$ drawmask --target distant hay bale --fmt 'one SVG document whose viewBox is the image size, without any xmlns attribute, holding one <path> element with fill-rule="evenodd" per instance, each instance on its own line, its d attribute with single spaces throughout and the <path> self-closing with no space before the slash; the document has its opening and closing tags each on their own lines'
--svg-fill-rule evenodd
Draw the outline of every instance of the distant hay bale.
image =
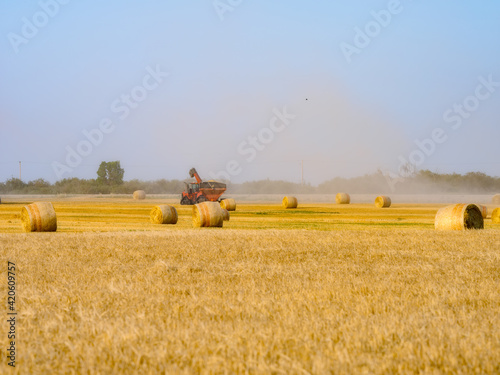
<svg viewBox="0 0 500 375">
<path fill-rule="evenodd" d="M 390 197 L 386 196 L 378 196 L 375 200 L 375 206 L 379 208 L 387 208 L 391 206 L 391 201 Z"/>
<path fill-rule="evenodd" d="M 500 208 L 495 208 L 492 212 L 491 216 L 492 222 L 496 224 L 500 224 Z"/>
<path fill-rule="evenodd" d="M 480 209 L 474 204 L 456 204 L 441 208 L 437 213 L 435 219 L 435 229 L 440 230 L 454 230 L 477 229 L 484 229 L 484 220 Z"/>
<path fill-rule="evenodd" d="M 23 207 L 21 211 L 21 221 L 24 232 L 55 232 L 57 229 L 57 218 L 52 203 L 48 202 L 35 202 Z"/>
<path fill-rule="evenodd" d="M 229 221 L 230 219 L 230 215 L 229 210 L 222 208 L 223 220 L 224 221 Z"/>
<path fill-rule="evenodd" d="M 219 203 L 208 201 L 193 205 L 193 227 L 223 227 L 223 213 Z"/>
<path fill-rule="evenodd" d="M 492 204 L 496 205 L 500 205 L 500 194 L 497 194 L 493 196 L 492 200 Z"/>
<path fill-rule="evenodd" d="M 336 204 L 350 204 L 350 198 L 349 194 L 345 193 L 338 193 L 336 196 Z"/>
<path fill-rule="evenodd" d="M 476 205 L 479 209 L 481 212 L 483 219 L 487 218 L 487 215 L 488 211 L 487 206 L 483 205 L 476 204 Z"/>
<path fill-rule="evenodd" d="M 174 206 L 164 205 L 160 205 L 153 208 L 150 213 L 150 219 L 151 223 L 156 224 L 176 224 L 178 220 L 178 216 L 177 211 Z"/>
<path fill-rule="evenodd" d="M 282 203 L 283 207 L 287 209 L 292 208 L 297 208 L 298 204 L 297 198 L 295 197 L 289 196 L 285 196 L 283 199 Z"/>
<path fill-rule="evenodd" d="M 133 199 L 138 200 L 144 200 L 146 198 L 146 194 L 144 190 L 136 190 L 138 191 L 134 191 L 133 195 Z"/>
<path fill-rule="evenodd" d="M 232 198 L 227 198 L 220 201 L 220 205 L 222 209 L 225 209 L 229 211 L 235 211 L 236 209 L 236 203 L 234 199 Z"/>
</svg>

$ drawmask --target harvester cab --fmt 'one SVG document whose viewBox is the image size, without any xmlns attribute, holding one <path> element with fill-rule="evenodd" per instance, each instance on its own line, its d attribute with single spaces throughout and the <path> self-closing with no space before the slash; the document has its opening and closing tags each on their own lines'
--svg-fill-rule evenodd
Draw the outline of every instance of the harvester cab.
<svg viewBox="0 0 500 375">
<path fill-rule="evenodd" d="M 183 205 L 191 205 L 202 202 L 207 201 L 211 201 L 215 202 L 219 201 L 220 196 L 226 191 L 226 184 L 218 182 L 212 180 L 206 181 L 202 181 L 195 168 L 192 168 L 189 172 L 190 177 L 195 178 L 197 182 L 186 183 L 186 189 L 182 194 L 180 203 Z"/>
</svg>

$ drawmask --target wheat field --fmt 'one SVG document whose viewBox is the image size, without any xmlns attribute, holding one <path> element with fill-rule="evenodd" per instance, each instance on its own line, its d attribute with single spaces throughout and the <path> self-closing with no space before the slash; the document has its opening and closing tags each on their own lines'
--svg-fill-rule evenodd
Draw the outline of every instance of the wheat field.
<svg viewBox="0 0 500 375">
<path fill-rule="evenodd" d="M 279 204 L 240 204 L 223 228 L 191 229 L 191 207 L 177 206 L 180 221 L 174 226 L 149 224 L 149 210 L 161 201 L 148 200 L 139 202 L 116 201 L 54 201 L 59 227 L 56 233 L 22 233 L 17 215 L 24 202 L 10 202 L 0 205 L 0 247 L 3 261 L 2 280 L 7 278 L 7 260 L 17 264 L 18 354 L 16 369 L 10 369 L 6 362 L 7 323 L 4 318 L 1 372 L 23 374 L 151 374 L 165 373 L 332 374 L 442 373 L 500 374 L 500 226 L 487 219 L 484 231 L 434 232 L 432 223 L 438 205 L 395 205 L 381 212 L 370 205 L 313 204 L 301 206 L 295 211 L 281 209 Z M 6 282 L 1 283 L 1 292 L 6 300 Z"/>
</svg>

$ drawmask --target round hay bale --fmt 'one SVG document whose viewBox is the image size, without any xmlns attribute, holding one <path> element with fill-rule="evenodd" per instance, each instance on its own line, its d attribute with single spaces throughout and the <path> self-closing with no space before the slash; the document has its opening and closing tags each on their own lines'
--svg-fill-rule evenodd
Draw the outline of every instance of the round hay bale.
<svg viewBox="0 0 500 375">
<path fill-rule="evenodd" d="M 386 196 L 378 196 L 375 200 L 375 206 L 379 208 L 387 208 L 391 206 L 391 201 L 390 197 Z"/>
<path fill-rule="evenodd" d="M 336 204 L 350 204 L 350 198 L 349 194 L 345 193 L 338 193 L 336 196 Z"/>
<path fill-rule="evenodd" d="M 480 209 L 474 204 L 456 204 L 441 208 L 437 213 L 435 219 L 435 229 L 440 230 L 454 230 L 477 229 L 484 229 L 484 220 Z"/>
<path fill-rule="evenodd" d="M 492 203 L 495 205 L 500 205 L 500 194 L 495 194 L 497 195 L 494 195 L 492 199 Z"/>
<path fill-rule="evenodd" d="M 193 205 L 193 227 L 223 227 L 223 213 L 219 203 L 208 201 Z"/>
<path fill-rule="evenodd" d="M 487 218 L 487 215 L 488 211 L 487 206 L 476 204 L 476 205 L 479 209 L 481 212 L 483 219 Z"/>
<path fill-rule="evenodd" d="M 500 208 L 495 208 L 492 212 L 491 216 L 492 222 L 496 224 L 500 224 Z"/>
<path fill-rule="evenodd" d="M 24 232 L 53 232 L 57 230 L 57 218 L 52 203 L 48 202 L 35 202 L 23 207 L 21 211 L 21 221 Z"/>
<path fill-rule="evenodd" d="M 220 201 L 220 205 L 222 209 L 225 209 L 229 211 L 235 211 L 236 209 L 236 203 L 234 199 L 232 198 L 227 198 Z"/>
<path fill-rule="evenodd" d="M 230 215 L 229 210 L 222 208 L 223 220 L 224 221 L 229 221 L 230 219 Z"/>
<path fill-rule="evenodd" d="M 138 200 L 144 200 L 146 198 L 146 194 L 144 190 L 136 190 L 138 191 L 134 191 L 133 195 L 133 199 Z"/>
<path fill-rule="evenodd" d="M 178 216 L 177 211 L 174 206 L 164 205 L 160 205 L 153 208 L 150 213 L 150 219 L 151 223 L 156 224 L 176 224 L 178 220 Z"/>
<path fill-rule="evenodd" d="M 283 199 L 282 204 L 284 208 L 288 209 L 293 208 L 297 208 L 298 204 L 297 198 L 295 197 L 289 196 L 285 196 Z"/>
</svg>

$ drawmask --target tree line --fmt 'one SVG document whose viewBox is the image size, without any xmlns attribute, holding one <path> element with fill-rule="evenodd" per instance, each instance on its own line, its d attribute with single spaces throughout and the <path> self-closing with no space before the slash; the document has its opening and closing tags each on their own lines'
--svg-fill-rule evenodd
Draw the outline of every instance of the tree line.
<svg viewBox="0 0 500 375">
<path fill-rule="evenodd" d="M 379 172 L 351 178 L 345 178 L 337 177 L 316 186 L 285 181 L 265 180 L 246 182 L 239 184 L 227 182 L 227 194 L 334 194 L 338 192 L 346 192 L 351 194 L 386 193 L 413 194 L 448 193 L 481 194 L 500 193 L 500 177 L 492 177 L 480 172 L 442 174 L 432 172 L 427 169 L 417 172 L 394 185 L 392 189 L 383 173 Z M 0 193 L 9 194 L 130 194 L 137 190 L 144 190 L 149 194 L 181 194 L 185 187 L 185 182 L 192 180 L 169 180 L 163 179 L 151 181 L 141 181 L 136 179 L 123 182 L 123 172 L 118 163 L 101 168 L 96 179 L 87 179 L 71 178 L 58 181 L 52 184 L 42 179 L 25 182 L 16 178 L 12 178 L 0 184 Z"/>
</svg>

